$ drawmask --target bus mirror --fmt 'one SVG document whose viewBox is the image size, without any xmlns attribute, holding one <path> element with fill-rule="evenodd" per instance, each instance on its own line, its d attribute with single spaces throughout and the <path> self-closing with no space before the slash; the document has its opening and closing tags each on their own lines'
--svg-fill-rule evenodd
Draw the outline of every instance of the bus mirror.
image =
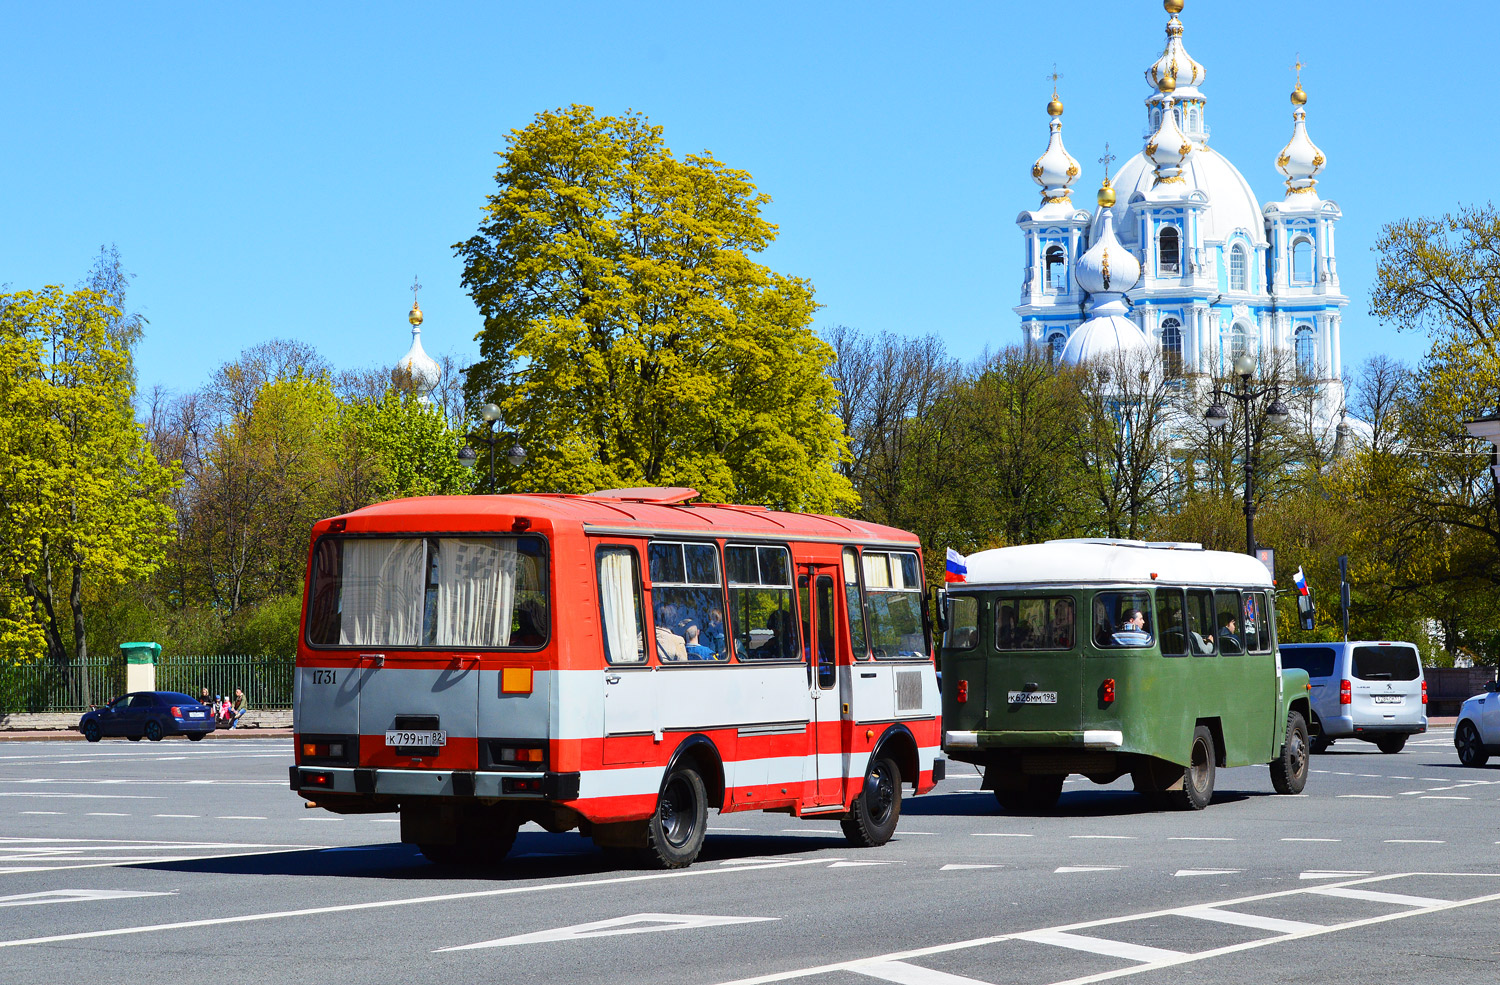
<svg viewBox="0 0 1500 985">
<path fill-rule="evenodd" d="M 936 608 L 938 628 L 940 632 L 946 633 L 949 627 L 951 616 L 949 608 L 950 601 L 946 591 L 938 591 L 937 596 L 937 604 Z"/>
<path fill-rule="evenodd" d="M 1314 629 L 1314 616 L 1315 606 L 1310 592 L 1306 595 L 1298 594 L 1297 599 L 1300 626 L 1303 631 L 1310 631 Z"/>
</svg>

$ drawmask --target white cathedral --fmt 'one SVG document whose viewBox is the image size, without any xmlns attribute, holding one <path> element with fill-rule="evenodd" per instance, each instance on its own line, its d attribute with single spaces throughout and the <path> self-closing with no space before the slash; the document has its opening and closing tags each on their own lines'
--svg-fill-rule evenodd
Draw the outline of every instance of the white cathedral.
<svg viewBox="0 0 1500 985">
<path fill-rule="evenodd" d="M 1039 208 L 1021 213 L 1016 221 L 1025 238 L 1026 272 L 1018 313 L 1027 345 L 1047 347 L 1054 361 L 1075 364 L 1123 350 L 1149 351 L 1168 375 L 1228 376 L 1235 357 L 1247 351 L 1261 361 L 1280 348 L 1293 354 L 1298 375 L 1317 384 L 1320 418 L 1331 423 L 1342 411 L 1340 323 L 1348 298 L 1341 293 L 1335 259 L 1335 226 L 1342 213 L 1315 190 L 1327 160 L 1306 133 L 1306 96 L 1299 81 L 1292 95 L 1293 135 L 1274 163 L 1286 180 L 1285 198 L 1262 206 L 1239 169 L 1209 146 L 1203 67 L 1188 54 L 1183 43 L 1182 0 L 1167 0 L 1166 49 L 1144 74 L 1153 91 L 1147 99 L 1146 145 L 1101 186 L 1093 214 L 1072 202 L 1071 189 L 1081 170 L 1063 146 L 1060 102 L 1055 91 L 1047 109 L 1052 137 L 1031 171 L 1043 194 Z"/>
</svg>

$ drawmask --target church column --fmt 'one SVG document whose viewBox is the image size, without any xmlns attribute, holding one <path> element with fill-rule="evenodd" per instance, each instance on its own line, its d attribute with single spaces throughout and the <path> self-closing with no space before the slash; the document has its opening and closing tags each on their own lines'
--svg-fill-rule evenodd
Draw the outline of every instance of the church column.
<svg viewBox="0 0 1500 985">
<path fill-rule="evenodd" d="M 1319 366 L 1322 371 L 1322 379 L 1331 379 L 1334 375 L 1332 368 L 1332 354 L 1329 342 L 1328 317 L 1324 314 L 1318 314 L 1315 321 L 1317 336 L 1317 349 Z"/>
<path fill-rule="evenodd" d="M 1341 352 L 1341 316 L 1337 314 L 1327 315 L 1327 321 L 1332 355 L 1331 376 L 1336 379 L 1341 379 L 1342 375 Z"/>
</svg>

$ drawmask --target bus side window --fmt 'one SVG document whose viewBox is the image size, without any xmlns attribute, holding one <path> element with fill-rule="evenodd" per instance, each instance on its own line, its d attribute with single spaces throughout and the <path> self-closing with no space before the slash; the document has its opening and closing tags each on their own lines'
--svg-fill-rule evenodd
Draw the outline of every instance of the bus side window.
<svg viewBox="0 0 1500 985">
<path fill-rule="evenodd" d="M 724 601 L 718 550 L 715 544 L 653 542 L 648 549 L 650 564 L 655 632 L 659 659 L 670 663 L 729 660 L 728 643 L 724 619 Z"/>
<path fill-rule="evenodd" d="M 951 650 L 970 650 L 976 646 L 978 634 L 978 609 L 977 598 L 970 596 L 949 596 L 949 625 L 943 640 L 943 648 Z"/>
<path fill-rule="evenodd" d="M 1246 652 L 1255 653 L 1265 653 L 1270 651 L 1270 633 L 1267 618 L 1266 597 L 1264 592 L 1248 592 L 1243 595 L 1243 637 Z"/>
<path fill-rule="evenodd" d="M 1156 604 L 1160 638 L 1160 648 L 1163 656 L 1186 656 L 1188 652 L 1188 638 L 1183 594 L 1180 589 L 1164 589 L 1156 589 Z"/>
<path fill-rule="evenodd" d="M 1242 617 L 1242 610 L 1239 593 L 1233 590 L 1219 590 L 1215 593 L 1215 622 L 1220 653 L 1226 655 L 1237 655 L 1245 652 L 1243 628 L 1240 624 Z"/>
<path fill-rule="evenodd" d="M 1215 652 L 1215 637 L 1213 625 L 1213 606 L 1212 591 L 1193 589 L 1187 591 L 1188 634 L 1192 655 L 1197 656 L 1212 656 Z"/>
<path fill-rule="evenodd" d="M 822 689 L 832 688 L 836 681 L 836 647 L 834 601 L 834 583 L 832 578 L 826 575 L 819 575 L 816 580 L 815 592 L 817 605 L 815 645 L 818 686 Z"/>
<path fill-rule="evenodd" d="M 606 659 L 612 664 L 638 664 L 646 661 L 642 596 L 639 558 L 634 548 L 622 546 L 599 547 L 596 555 L 599 592 Z"/>
<path fill-rule="evenodd" d="M 725 548 L 728 576 L 730 626 L 739 660 L 770 660 L 801 659 L 801 649 L 794 606 L 790 557 L 785 547 L 729 546 Z"/>
<path fill-rule="evenodd" d="M 864 607 L 860 590 L 858 570 L 859 566 L 857 550 L 853 548 L 844 548 L 842 553 L 845 597 L 850 625 L 851 646 L 856 659 L 861 660 L 869 659 L 869 652 L 866 640 Z"/>
</svg>

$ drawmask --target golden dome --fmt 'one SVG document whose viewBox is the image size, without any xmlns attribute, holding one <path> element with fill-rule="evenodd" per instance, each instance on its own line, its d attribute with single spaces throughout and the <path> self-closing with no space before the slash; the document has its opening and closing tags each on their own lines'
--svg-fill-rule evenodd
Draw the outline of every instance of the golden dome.
<svg viewBox="0 0 1500 985">
<path fill-rule="evenodd" d="M 1166 75 L 1161 78 L 1158 87 L 1159 91 L 1163 93 L 1170 93 L 1175 91 L 1176 85 L 1175 75 Z"/>
<path fill-rule="evenodd" d="M 1064 111 L 1063 103 L 1057 97 L 1055 93 L 1047 105 L 1047 114 L 1052 117 L 1057 117 L 1062 115 Z"/>
<path fill-rule="evenodd" d="M 411 325 L 416 326 L 420 326 L 423 321 L 423 314 L 415 301 L 409 313 L 408 319 Z"/>
<path fill-rule="evenodd" d="M 1097 195 L 1097 202 L 1100 207 L 1108 208 L 1113 206 L 1116 201 L 1116 194 L 1109 179 L 1105 178 L 1102 183 Z"/>
<path fill-rule="evenodd" d="M 1171 14 L 1178 14 L 1183 10 L 1184 4 L 1184 0 L 1164 0 L 1163 6 L 1166 11 Z"/>
<path fill-rule="evenodd" d="M 1299 106 L 1305 105 L 1307 101 L 1307 95 L 1300 85 L 1299 82 L 1290 97 L 1292 104 Z"/>
</svg>

